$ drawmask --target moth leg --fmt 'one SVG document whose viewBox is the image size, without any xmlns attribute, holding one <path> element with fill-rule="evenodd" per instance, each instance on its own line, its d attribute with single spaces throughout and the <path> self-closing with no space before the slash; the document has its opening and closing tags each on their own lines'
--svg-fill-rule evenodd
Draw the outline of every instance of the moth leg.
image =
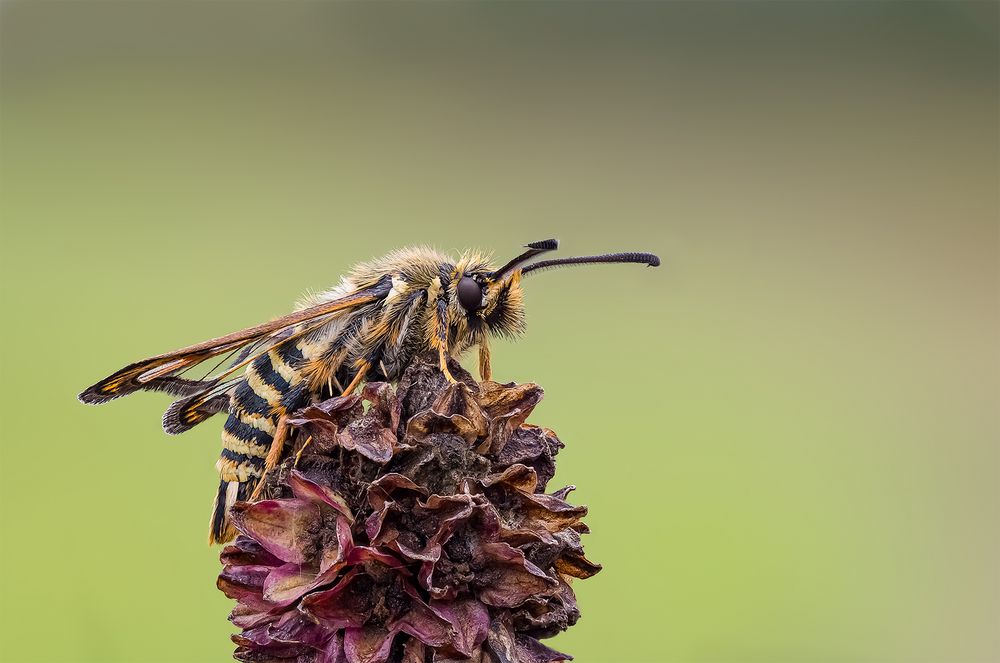
<svg viewBox="0 0 1000 663">
<path fill-rule="evenodd" d="M 487 339 L 483 338 L 479 344 L 479 372 L 482 381 L 489 381 L 492 379 L 491 358 L 490 350 Z"/>
<path fill-rule="evenodd" d="M 444 300 L 439 300 L 437 304 L 437 314 L 433 317 L 434 333 L 433 338 L 438 350 L 440 369 L 450 384 L 458 381 L 452 376 L 448 367 L 448 337 L 447 314 L 446 304 Z"/>
<path fill-rule="evenodd" d="M 448 381 L 453 384 L 458 382 L 452 375 L 448 367 L 448 355 L 446 346 L 443 345 L 439 347 L 439 357 L 440 369 Z"/>
<path fill-rule="evenodd" d="M 358 363 L 359 367 L 358 371 L 352 381 L 342 392 L 341 396 L 347 396 L 354 392 L 360 384 L 367 373 L 371 366 L 370 362 L 362 360 Z"/>
<path fill-rule="evenodd" d="M 263 470 L 249 501 L 256 500 L 263 488 L 268 472 L 277 465 L 281 457 L 289 432 L 289 428 L 286 414 L 282 414 L 278 420 L 275 433 L 272 439 L 268 454 L 265 459 Z"/>
<path fill-rule="evenodd" d="M 308 436 L 305 442 L 296 454 L 294 460 L 293 467 L 297 467 L 303 453 L 313 440 L 312 436 Z"/>
</svg>

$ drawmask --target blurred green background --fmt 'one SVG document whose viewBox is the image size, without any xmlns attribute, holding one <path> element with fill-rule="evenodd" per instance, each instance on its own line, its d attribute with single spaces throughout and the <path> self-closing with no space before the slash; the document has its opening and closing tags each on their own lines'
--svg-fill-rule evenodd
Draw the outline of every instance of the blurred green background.
<svg viewBox="0 0 1000 663">
<path fill-rule="evenodd" d="M 540 382 L 548 394 L 532 421 L 555 428 L 566 443 L 556 483 L 579 484 L 576 499 L 591 506 L 588 552 L 606 571 L 577 587 L 584 619 L 551 643 L 584 663 L 877 661 L 980 662 L 1000 660 L 1000 394 L 998 234 L 998 5 L 994 3 L 769 3 L 329 4 L 317 2 L 3 2 L 0 18 L 0 211 L 2 215 L 2 528 L 0 656 L 4 661 L 223 661 L 230 655 L 229 601 L 214 588 L 218 551 L 204 546 L 221 420 L 172 439 L 158 428 L 168 397 L 145 394 L 95 410 L 78 404 L 75 393 L 125 363 L 284 314 L 303 291 L 330 286 L 350 264 L 408 244 L 492 248 L 505 260 L 524 242 L 557 235 L 564 254 L 627 249 L 657 251 L 665 263 L 658 271 L 624 266 L 553 272 L 527 284 L 529 333 L 521 342 L 494 347 L 497 379 Z"/>
</svg>

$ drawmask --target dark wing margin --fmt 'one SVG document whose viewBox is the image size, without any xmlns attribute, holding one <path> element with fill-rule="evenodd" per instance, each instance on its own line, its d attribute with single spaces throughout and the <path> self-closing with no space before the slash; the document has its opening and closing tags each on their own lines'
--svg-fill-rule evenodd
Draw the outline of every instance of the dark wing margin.
<svg viewBox="0 0 1000 663">
<path fill-rule="evenodd" d="M 391 288 L 391 278 L 387 276 L 374 285 L 329 302 L 325 302 L 261 324 L 168 353 L 159 355 L 128 365 L 82 392 L 78 398 L 83 403 L 97 405 L 142 390 L 164 391 L 177 396 L 192 398 L 214 388 L 219 382 L 217 378 L 200 381 L 183 379 L 175 375 L 204 361 L 233 351 L 247 344 L 273 334 L 277 334 L 302 323 L 316 322 L 326 317 L 385 298 Z"/>
<path fill-rule="evenodd" d="M 187 431 L 218 413 L 229 410 L 231 391 L 240 380 L 233 379 L 228 381 L 214 384 L 210 383 L 199 392 L 178 400 L 171 404 L 164 414 L 162 420 L 162 425 L 166 433 L 173 435 L 179 434 Z"/>
</svg>

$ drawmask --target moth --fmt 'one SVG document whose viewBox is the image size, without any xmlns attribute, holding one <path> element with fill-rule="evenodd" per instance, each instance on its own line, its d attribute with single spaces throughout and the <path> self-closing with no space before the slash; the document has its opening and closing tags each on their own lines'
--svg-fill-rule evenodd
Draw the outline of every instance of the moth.
<svg viewBox="0 0 1000 663">
<path fill-rule="evenodd" d="M 209 543 L 223 543 L 236 536 L 227 512 L 236 501 L 250 499 L 262 478 L 280 459 L 288 435 L 287 414 L 311 402 L 354 392 L 364 381 L 392 381 L 398 379 L 412 358 L 427 351 L 437 351 L 442 373 L 453 383 L 447 361 L 476 346 L 479 354 L 479 374 L 484 381 L 491 378 L 489 338 L 519 336 L 525 328 L 522 280 L 532 274 L 555 267 L 601 263 L 636 263 L 656 267 L 661 261 L 654 254 L 633 252 L 533 261 L 537 256 L 557 249 L 558 241 L 552 239 L 526 244 L 526 251 L 501 266 L 493 266 L 488 256 L 475 251 L 464 252 L 457 260 L 429 248 L 407 248 L 356 266 L 331 290 L 305 298 L 288 316 L 128 365 L 80 393 L 79 399 L 86 404 L 100 404 L 139 391 L 162 391 L 178 398 L 164 413 L 163 426 L 167 434 L 180 434 L 220 412 L 228 415 L 222 431 L 222 451 L 216 466 L 221 476 L 211 515 Z M 222 360 L 202 379 L 184 377 L 186 371 L 221 356 Z"/>
</svg>

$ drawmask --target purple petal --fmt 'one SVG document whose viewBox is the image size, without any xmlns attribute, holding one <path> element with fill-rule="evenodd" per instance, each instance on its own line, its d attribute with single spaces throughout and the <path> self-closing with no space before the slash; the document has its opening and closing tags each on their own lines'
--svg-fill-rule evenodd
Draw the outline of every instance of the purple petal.
<svg viewBox="0 0 1000 663">
<path fill-rule="evenodd" d="M 434 651 L 431 659 L 432 663 L 496 663 L 496 659 L 492 656 L 483 648 L 477 648 L 471 657 L 466 657 L 460 654 L 456 654 L 457 658 L 440 650 Z"/>
<path fill-rule="evenodd" d="M 572 660 L 573 657 L 567 654 L 559 652 L 544 645 L 536 639 L 532 637 L 518 634 L 515 638 L 515 649 L 517 653 L 517 659 L 518 663 L 557 663 Z"/>
<path fill-rule="evenodd" d="M 220 554 L 220 560 L 223 566 L 236 565 L 257 565 L 280 566 L 283 562 L 265 550 L 255 541 L 245 536 L 239 536 L 232 543 L 224 548 Z"/>
<path fill-rule="evenodd" d="M 217 586 L 227 597 L 238 601 L 232 617 L 251 616 L 247 618 L 252 621 L 252 614 L 263 612 L 267 612 L 273 607 L 263 599 L 262 590 L 264 579 L 272 567 L 226 567 L 217 579 Z"/>
<path fill-rule="evenodd" d="M 385 663 L 388 659 L 395 633 L 391 633 L 383 627 L 377 626 L 356 628 L 346 628 L 344 635 L 344 649 L 348 663 Z"/>
<path fill-rule="evenodd" d="M 342 636 L 339 632 L 335 632 L 317 654 L 316 663 L 348 663 L 344 652 L 343 645 Z"/>
<path fill-rule="evenodd" d="M 269 612 L 257 610 L 244 603 L 238 603 L 229 615 L 229 619 L 233 624 L 242 629 L 251 628 L 275 621 L 277 617 Z"/>
<path fill-rule="evenodd" d="M 375 548 L 366 546 L 355 546 L 350 551 L 345 558 L 345 562 L 349 565 L 355 565 L 373 561 L 379 562 L 388 567 L 396 570 L 405 575 L 410 575 L 409 571 L 407 571 L 403 562 L 396 557 L 386 552 L 380 551 Z"/>
<path fill-rule="evenodd" d="M 377 541 L 380 535 L 385 521 L 393 502 L 389 502 L 384 504 L 382 508 L 369 515 L 365 522 L 365 531 L 371 541 Z"/>
<path fill-rule="evenodd" d="M 315 503 L 299 499 L 267 500 L 251 504 L 242 502 L 236 503 L 231 510 L 233 522 L 240 531 L 259 542 L 261 546 L 274 555 L 287 562 L 304 563 L 315 553 L 315 536 L 320 526 L 321 516 L 319 508 Z"/>
<path fill-rule="evenodd" d="M 347 518 L 350 522 L 354 522 L 354 517 L 345 499 L 330 488 L 316 483 L 308 479 L 298 471 L 293 471 L 288 479 L 288 483 L 293 493 L 297 498 L 319 502 L 330 507 Z"/>
<path fill-rule="evenodd" d="M 520 605 L 533 596 L 551 594 L 558 585 L 557 581 L 549 577 L 539 568 L 525 559 L 522 552 L 504 543 L 488 543 L 482 545 L 480 553 L 486 560 L 484 569 L 477 573 L 476 581 L 479 586 L 478 598 L 484 603 L 494 606 L 512 608 Z"/>
<path fill-rule="evenodd" d="M 428 492 L 406 477 L 397 473 L 388 473 L 376 479 L 370 486 L 368 492 L 369 502 L 375 511 L 382 509 L 386 502 L 398 500 L 400 494 L 407 494 L 425 496 Z"/>
<path fill-rule="evenodd" d="M 404 645 L 401 663 L 425 663 L 426 659 L 426 647 L 421 641 L 415 638 L 409 638 Z"/>
<path fill-rule="evenodd" d="M 241 566 L 233 565 L 228 565 L 220 575 L 220 578 L 224 578 L 227 582 L 241 586 L 261 590 L 266 577 L 275 567 L 260 565 L 245 565 Z"/>
<path fill-rule="evenodd" d="M 296 660 L 300 657 L 311 653 L 311 648 L 299 644 L 277 643 L 271 643 L 261 646 L 240 635 L 233 635 L 231 640 L 239 646 L 233 656 L 238 660 L 255 663 L 272 663 L 279 661 Z"/>
<path fill-rule="evenodd" d="M 338 629 L 348 627 L 360 627 L 366 622 L 372 611 L 374 606 L 370 580 L 357 569 L 352 569 L 333 588 L 307 595 L 300 604 L 301 610 L 321 624 L 330 629 Z"/>
<path fill-rule="evenodd" d="M 250 628 L 246 628 L 241 632 L 241 636 L 244 640 L 244 647 L 252 644 L 261 647 L 271 644 L 272 640 L 268 632 L 270 624 L 265 624 Z"/>
<path fill-rule="evenodd" d="M 488 610 L 485 605 L 473 599 L 465 599 L 456 601 L 431 601 L 430 608 L 450 623 L 456 632 L 451 644 L 454 648 L 465 657 L 472 657 L 476 649 L 486 638 L 489 628 L 490 619 Z"/>
<path fill-rule="evenodd" d="M 310 620 L 302 613 L 298 611 L 288 611 L 278 621 L 268 626 L 268 635 L 273 642 L 300 643 L 320 650 L 326 643 L 329 637 L 328 631 Z"/>
<path fill-rule="evenodd" d="M 270 572 L 264 582 L 263 589 L 263 597 L 269 602 L 278 606 L 287 606 L 305 594 L 312 586 L 316 580 L 317 574 L 315 569 L 309 569 L 298 564 L 290 563 L 275 569 Z"/>
<path fill-rule="evenodd" d="M 346 556 L 354 546 L 351 525 L 345 517 L 338 517 L 336 523 L 336 531 L 337 545 L 333 547 L 332 542 L 327 542 L 321 554 L 319 567 L 321 572 L 325 573 L 332 568 L 341 566 Z"/>
<path fill-rule="evenodd" d="M 296 425 L 299 419 L 320 419 L 335 420 L 338 414 L 345 413 L 355 408 L 361 400 L 361 394 L 353 394 L 348 396 L 338 396 L 310 405 L 295 412 L 289 419 L 289 424 Z"/>
<path fill-rule="evenodd" d="M 497 617 L 491 622 L 487 638 L 488 646 L 498 663 L 521 663 L 518 659 L 514 634 L 507 617 Z"/>
<path fill-rule="evenodd" d="M 402 586 L 411 599 L 409 606 L 386 625 L 389 629 L 406 633 L 433 647 L 440 647 L 450 642 L 455 634 L 452 625 L 445 617 L 440 615 L 423 602 L 416 590 L 407 583 Z"/>
</svg>

